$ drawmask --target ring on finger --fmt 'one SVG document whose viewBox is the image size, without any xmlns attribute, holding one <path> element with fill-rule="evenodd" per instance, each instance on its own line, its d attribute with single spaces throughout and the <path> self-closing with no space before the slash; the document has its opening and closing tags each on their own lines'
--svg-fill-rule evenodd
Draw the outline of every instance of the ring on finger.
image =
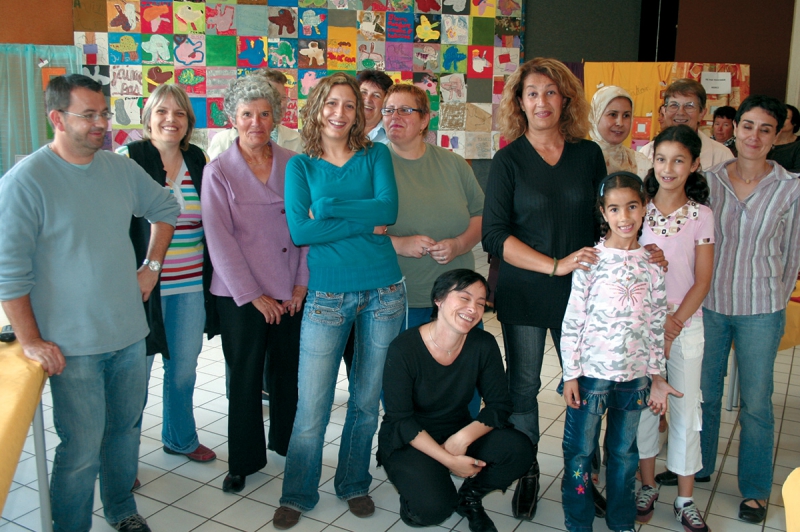
<svg viewBox="0 0 800 532">
<path fill-rule="evenodd" d="M 578 262 L 578 258 L 576 255 L 574 258 L 574 262 Z"/>
</svg>

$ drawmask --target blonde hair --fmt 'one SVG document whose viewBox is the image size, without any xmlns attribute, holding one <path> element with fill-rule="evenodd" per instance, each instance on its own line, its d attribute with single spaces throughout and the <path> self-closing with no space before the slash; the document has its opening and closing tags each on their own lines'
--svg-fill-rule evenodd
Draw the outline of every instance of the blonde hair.
<svg viewBox="0 0 800 532">
<path fill-rule="evenodd" d="M 415 107 L 420 110 L 422 116 L 430 116 L 430 104 L 426 93 L 418 87 L 412 84 L 395 84 L 388 89 L 386 96 L 384 100 L 384 105 L 389 99 L 389 97 L 395 94 L 409 94 L 415 101 Z M 428 124 L 421 132 L 423 139 L 427 134 L 429 129 Z"/>
<path fill-rule="evenodd" d="M 559 121 L 559 130 L 566 141 L 573 142 L 585 138 L 589 129 L 589 105 L 585 98 L 583 87 L 577 77 L 560 61 L 550 58 L 535 58 L 520 66 L 508 79 L 503 92 L 499 110 L 499 120 L 500 130 L 504 138 L 510 142 L 525 134 L 528 126 L 527 118 L 520 105 L 525 79 L 532 74 L 541 74 L 551 79 L 556 85 L 565 102 Z"/>
<path fill-rule="evenodd" d="M 320 157 L 325 152 L 322 146 L 321 131 L 323 127 L 322 116 L 322 111 L 326 101 L 333 87 L 339 85 L 345 85 L 352 89 L 356 102 L 356 121 L 349 131 L 348 140 L 348 147 L 354 152 L 371 146 L 372 142 L 367 137 L 365 131 L 365 119 L 363 101 L 359 88 L 354 77 L 344 73 L 335 73 L 320 80 L 309 96 L 306 105 L 301 109 L 300 113 L 303 123 L 303 127 L 301 131 L 301 137 L 305 147 L 304 152 L 311 157 Z"/>
<path fill-rule="evenodd" d="M 143 110 L 142 123 L 144 124 L 143 133 L 143 139 L 151 139 L 151 134 L 150 121 L 153 110 L 165 100 L 168 96 L 172 96 L 175 102 L 187 115 L 188 128 L 186 134 L 181 140 L 180 145 L 180 149 L 184 151 L 188 150 L 194 126 L 196 122 L 196 118 L 188 96 L 184 89 L 180 85 L 166 84 L 162 84 L 155 89 L 148 98 Z"/>
</svg>

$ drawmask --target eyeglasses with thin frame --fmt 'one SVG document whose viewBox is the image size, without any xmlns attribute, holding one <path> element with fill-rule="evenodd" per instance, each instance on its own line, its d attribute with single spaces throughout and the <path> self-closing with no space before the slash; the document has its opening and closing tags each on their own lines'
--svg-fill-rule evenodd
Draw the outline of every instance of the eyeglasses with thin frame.
<svg viewBox="0 0 800 532">
<path fill-rule="evenodd" d="M 88 121 L 93 123 L 97 121 L 101 118 L 108 121 L 113 117 L 114 113 L 108 111 L 104 111 L 100 113 L 94 113 L 80 114 L 71 112 L 64 110 L 59 110 L 59 112 L 80 118 Z"/>
<path fill-rule="evenodd" d="M 666 103 L 665 108 L 668 113 L 677 113 L 682 107 L 685 113 L 692 113 L 699 110 L 699 105 L 694 102 L 689 102 L 682 104 L 675 102 L 671 102 L 667 104 Z"/>
<path fill-rule="evenodd" d="M 405 107 L 400 107 L 398 108 L 381 108 L 380 112 L 384 116 L 391 116 L 396 112 L 402 116 L 406 116 L 410 115 L 414 112 L 418 112 L 423 115 L 423 110 L 415 108 Z"/>
</svg>

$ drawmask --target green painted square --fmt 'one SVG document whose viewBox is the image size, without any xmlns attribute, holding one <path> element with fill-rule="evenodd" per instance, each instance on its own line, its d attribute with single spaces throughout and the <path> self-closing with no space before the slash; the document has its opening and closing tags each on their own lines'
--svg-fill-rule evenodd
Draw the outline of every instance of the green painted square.
<svg viewBox="0 0 800 532">
<path fill-rule="evenodd" d="M 470 29 L 469 44 L 475 45 L 494 46 L 494 39 L 495 23 L 494 18 L 482 17 L 470 17 Z"/>
<path fill-rule="evenodd" d="M 206 35 L 206 66 L 233 66 L 237 65 L 236 56 L 237 36 L 232 36 Z"/>
</svg>

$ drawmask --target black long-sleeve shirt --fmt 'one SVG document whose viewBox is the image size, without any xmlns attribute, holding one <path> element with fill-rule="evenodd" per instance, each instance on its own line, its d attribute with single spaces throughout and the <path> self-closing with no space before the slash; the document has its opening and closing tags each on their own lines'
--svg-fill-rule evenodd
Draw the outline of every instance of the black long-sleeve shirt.
<svg viewBox="0 0 800 532">
<path fill-rule="evenodd" d="M 600 182 L 607 172 L 601 148 L 592 141 L 566 142 L 560 160 L 552 166 L 545 162 L 524 135 L 496 153 L 492 163 L 486 193 L 483 217 L 482 241 L 484 249 L 502 259 L 504 242 L 512 235 L 541 254 L 560 259 L 582 247 L 594 245 L 596 234 L 596 193 Z M 498 318 L 502 323 L 560 329 L 570 293 L 571 275 L 561 277 L 524 270 L 501 261 L 495 299 Z"/>
<path fill-rule="evenodd" d="M 378 462 L 410 442 L 424 429 L 440 444 L 453 434 L 473 421 L 468 409 L 476 386 L 485 404 L 475 420 L 494 428 L 510 427 L 508 420 L 512 410 L 506 377 L 498 345 L 494 337 L 488 332 L 475 328 L 469 332 L 461 351 L 452 364 L 445 366 L 436 361 L 427 349 L 417 327 L 400 334 L 389 346 L 384 371 L 383 387 L 386 413 L 379 431 Z"/>
</svg>

